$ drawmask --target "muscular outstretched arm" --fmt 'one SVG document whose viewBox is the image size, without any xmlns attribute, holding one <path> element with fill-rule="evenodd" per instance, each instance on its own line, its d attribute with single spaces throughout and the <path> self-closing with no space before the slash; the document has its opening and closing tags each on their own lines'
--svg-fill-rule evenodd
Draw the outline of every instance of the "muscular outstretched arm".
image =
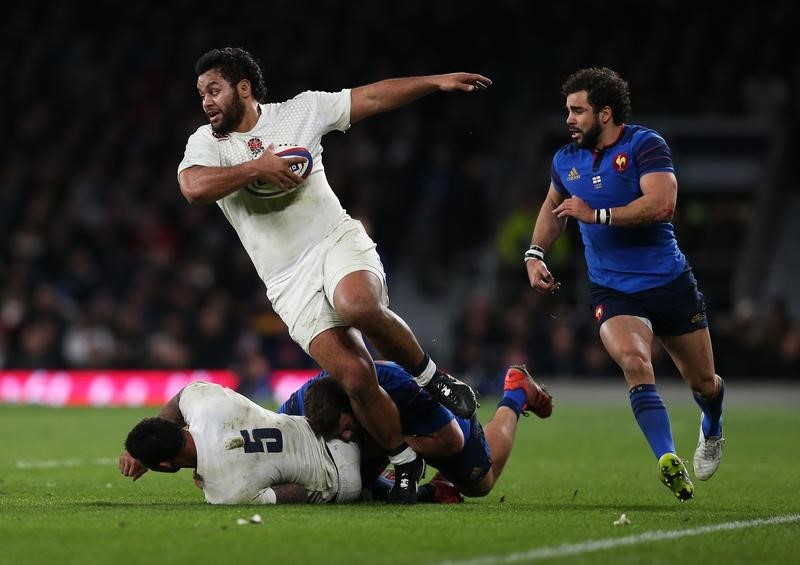
<svg viewBox="0 0 800 565">
<path fill-rule="evenodd" d="M 458 72 L 458 73 L 389 79 L 351 89 L 351 111 L 350 122 L 355 123 L 363 119 L 379 113 L 391 110 L 410 103 L 422 97 L 438 91 L 459 91 L 470 92 L 487 88 L 493 81 L 479 74 Z"/>
</svg>

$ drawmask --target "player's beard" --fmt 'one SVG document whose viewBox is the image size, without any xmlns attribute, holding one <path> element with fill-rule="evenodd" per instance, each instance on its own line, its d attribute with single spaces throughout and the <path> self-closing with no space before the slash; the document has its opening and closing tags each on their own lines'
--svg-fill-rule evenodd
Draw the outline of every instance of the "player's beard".
<svg viewBox="0 0 800 565">
<path fill-rule="evenodd" d="M 227 134 L 235 129 L 235 128 L 241 121 L 245 113 L 245 105 L 237 91 L 234 90 L 233 94 L 233 98 L 228 108 L 223 113 L 223 118 L 217 126 L 217 127 L 212 126 L 213 131 L 218 134 Z"/>
<path fill-rule="evenodd" d="M 581 141 L 575 141 L 575 145 L 580 148 L 594 149 L 596 146 L 602 131 L 599 119 L 596 119 L 592 125 L 584 132 L 581 132 Z"/>
</svg>

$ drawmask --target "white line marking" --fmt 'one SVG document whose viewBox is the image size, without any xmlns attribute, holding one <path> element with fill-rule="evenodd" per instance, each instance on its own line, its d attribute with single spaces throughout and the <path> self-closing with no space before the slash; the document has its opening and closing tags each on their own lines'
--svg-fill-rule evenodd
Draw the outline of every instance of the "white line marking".
<svg viewBox="0 0 800 565">
<path fill-rule="evenodd" d="M 459 561 L 445 561 L 441 565 L 490 565 L 523 561 L 530 561 L 579 554 L 656 541 L 667 540 L 700 535 L 707 533 L 748 528 L 765 525 L 774 525 L 800 521 L 800 513 L 766 518 L 722 523 L 681 530 L 666 531 L 658 530 L 646 532 L 636 535 L 614 538 L 601 539 L 579 543 L 540 548 L 501 556 L 491 556 Z"/>
<path fill-rule="evenodd" d="M 16 461 L 16 467 L 22 469 L 46 469 L 81 466 L 106 466 L 115 464 L 118 459 L 106 458 L 97 458 L 90 460 L 75 459 L 61 460 L 29 461 Z"/>
</svg>

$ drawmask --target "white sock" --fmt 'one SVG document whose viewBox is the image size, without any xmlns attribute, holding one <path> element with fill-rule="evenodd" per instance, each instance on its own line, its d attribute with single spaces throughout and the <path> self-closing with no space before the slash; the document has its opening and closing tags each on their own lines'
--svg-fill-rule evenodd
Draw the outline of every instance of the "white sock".
<svg viewBox="0 0 800 565">
<path fill-rule="evenodd" d="M 419 376 L 415 377 L 416 382 L 422 387 L 428 384 L 434 375 L 437 368 L 435 364 L 432 359 L 429 359 L 427 366 Z"/>
<path fill-rule="evenodd" d="M 414 461 L 418 457 L 411 447 L 406 447 L 403 451 L 397 454 L 388 456 L 389 461 L 394 465 L 400 465 Z"/>
</svg>

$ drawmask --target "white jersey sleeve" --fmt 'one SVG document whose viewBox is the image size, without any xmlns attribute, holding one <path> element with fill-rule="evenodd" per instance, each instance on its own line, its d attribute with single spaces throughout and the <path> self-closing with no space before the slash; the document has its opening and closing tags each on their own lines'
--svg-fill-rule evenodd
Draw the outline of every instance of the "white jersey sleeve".
<svg viewBox="0 0 800 565">
<path fill-rule="evenodd" d="M 205 166 L 221 166 L 221 161 L 219 153 L 216 148 L 213 135 L 209 135 L 206 127 L 200 127 L 188 139 L 185 151 L 184 156 L 178 167 L 177 174 L 179 175 L 184 170 L 196 165 Z"/>
<path fill-rule="evenodd" d="M 309 502 L 328 502 L 336 497 L 339 486 L 337 467 L 323 440 L 314 434 L 304 417 L 289 416 L 269 411 L 230 389 L 212 383 L 196 382 L 184 388 L 180 398 L 179 406 L 196 446 L 197 454 L 197 473 L 200 477 L 207 502 L 214 504 L 258 504 L 265 488 L 278 484 L 293 483 L 303 485 L 309 492 Z"/>
<path fill-rule="evenodd" d="M 315 109 L 319 117 L 319 123 L 322 128 L 321 135 L 333 130 L 346 131 L 350 126 L 351 93 L 350 89 L 346 89 L 335 93 L 320 91 L 307 91 L 300 94 L 296 98 L 309 100 Z"/>
</svg>

